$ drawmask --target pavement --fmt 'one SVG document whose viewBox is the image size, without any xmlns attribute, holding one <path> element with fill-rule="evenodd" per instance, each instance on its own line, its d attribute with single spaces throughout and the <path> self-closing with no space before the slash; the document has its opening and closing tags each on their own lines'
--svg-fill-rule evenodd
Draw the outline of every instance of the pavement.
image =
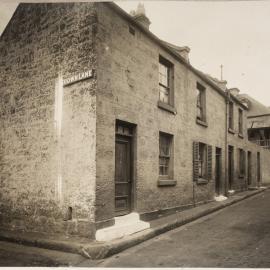
<svg viewBox="0 0 270 270">
<path fill-rule="evenodd" d="M 269 190 L 220 210 L 160 235 L 146 241 L 123 251 L 110 257 L 96 262 L 98 267 L 136 268 L 143 267 L 149 268 L 162 267 L 175 267 L 183 269 L 191 268 L 230 268 L 234 269 L 239 268 L 245 269 L 252 268 L 270 268 L 270 217 L 269 213 L 270 197 L 270 190 Z M 76 265 L 79 267 L 87 267 L 89 262 L 86 260 Z"/>
<path fill-rule="evenodd" d="M 215 201 L 173 214 L 159 218 L 150 222 L 150 228 L 148 229 L 123 238 L 108 242 L 104 242 L 90 241 L 89 239 L 80 237 L 57 235 L 50 235 L 46 234 L 14 231 L 0 230 L 0 241 L 6 241 L 25 245 L 35 247 L 52 250 L 57 250 L 63 252 L 67 252 L 81 255 L 92 260 L 98 260 L 106 258 L 138 244 L 181 226 L 218 211 L 226 207 L 263 192 L 268 188 L 258 188 L 260 189 L 250 190 L 235 194 L 231 196 L 225 201 L 217 202 Z"/>
</svg>

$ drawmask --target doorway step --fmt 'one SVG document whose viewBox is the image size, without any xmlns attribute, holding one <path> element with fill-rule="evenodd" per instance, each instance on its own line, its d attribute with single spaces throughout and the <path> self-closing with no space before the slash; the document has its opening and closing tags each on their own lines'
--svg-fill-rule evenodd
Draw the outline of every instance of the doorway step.
<svg viewBox="0 0 270 270">
<path fill-rule="evenodd" d="M 215 196 L 214 199 L 216 201 L 223 201 L 228 199 L 226 196 L 222 195 L 217 195 L 219 196 Z"/>
<path fill-rule="evenodd" d="M 140 220 L 139 215 L 139 214 L 134 212 L 127 215 L 116 217 L 115 218 L 115 224 L 112 226 L 105 228 L 96 231 L 96 240 L 99 241 L 109 241 L 129 235 L 130 235 L 137 232 L 150 228 L 150 223 L 146 222 Z"/>
</svg>

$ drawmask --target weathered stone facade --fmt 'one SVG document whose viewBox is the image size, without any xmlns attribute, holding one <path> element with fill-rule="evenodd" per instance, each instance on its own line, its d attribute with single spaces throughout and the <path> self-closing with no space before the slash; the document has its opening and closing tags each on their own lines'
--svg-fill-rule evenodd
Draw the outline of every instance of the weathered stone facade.
<svg viewBox="0 0 270 270">
<path fill-rule="evenodd" d="M 96 75 L 90 80 L 63 88 L 61 85 L 62 79 L 78 71 L 89 69 L 95 69 L 96 63 L 95 49 L 93 43 L 95 34 L 96 16 L 93 4 L 22 4 L 18 8 L 7 28 L 1 38 L 0 48 L 1 58 L 0 80 L 1 84 L 0 98 L 1 104 L 1 153 L 0 157 L 1 171 L 1 224 L 27 230 L 38 230 L 54 232 L 82 233 L 89 235 L 93 234 L 90 224 L 94 222 L 95 178 L 96 118 Z M 73 221 L 63 222 L 70 206 L 72 207 Z"/>
<path fill-rule="evenodd" d="M 243 138 L 238 136 L 237 129 L 234 134 L 226 132 L 227 93 L 188 63 L 188 56 L 184 58 L 138 23 L 129 15 L 112 3 L 68 3 L 62 4 L 21 4 L 1 38 L 0 45 L 1 146 L 0 150 L 1 202 L 1 225 L 22 229 L 79 234 L 94 238 L 95 229 L 113 224 L 115 213 L 115 136 L 116 122 L 120 120 L 133 126 L 133 152 L 132 211 L 138 212 L 142 218 L 148 219 L 161 213 L 177 210 L 213 200 L 215 193 L 215 152 L 217 148 L 221 150 L 220 192 L 225 195 L 228 189 L 226 175 L 227 164 L 226 159 L 228 145 L 235 146 L 235 176 L 233 189 L 241 191 L 247 188 L 247 177 L 238 178 L 237 148 L 252 152 L 252 167 L 256 167 L 256 152 L 261 152 L 262 180 L 270 175 L 267 163 L 270 159 L 270 153 L 247 141 L 246 128 L 246 108 L 235 98 L 235 111 L 240 106 L 243 110 Z M 173 64 L 174 111 L 165 110 L 159 107 L 158 76 L 160 55 Z M 173 136 L 173 185 L 159 185 L 159 132 L 164 132 Z M 193 141 L 212 146 L 211 179 L 202 183 L 193 181 Z M 206 123 L 202 125 L 196 121 L 196 88 L 197 82 L 205 88 L 206 110 Z M 63 80 L 88 69 L 93 71 L 93 77 L 63 87 Z M 252 186 L 258 186 L 255 168 L 252 172 Z"/>
</svg>

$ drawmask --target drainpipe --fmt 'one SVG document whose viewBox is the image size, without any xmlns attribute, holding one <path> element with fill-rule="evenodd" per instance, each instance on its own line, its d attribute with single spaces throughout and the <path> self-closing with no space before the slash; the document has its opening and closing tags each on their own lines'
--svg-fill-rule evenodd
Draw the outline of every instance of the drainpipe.
<svg viewBox="0 0 270 270">
<path fill-rule="evenodd" d="M 228 109 L 230 97 L 230 92 L 227 88 L 226 91 L 226 109 L 225 126 L 225 195 L 227 198 L 228 194 Z"/>
</svg>

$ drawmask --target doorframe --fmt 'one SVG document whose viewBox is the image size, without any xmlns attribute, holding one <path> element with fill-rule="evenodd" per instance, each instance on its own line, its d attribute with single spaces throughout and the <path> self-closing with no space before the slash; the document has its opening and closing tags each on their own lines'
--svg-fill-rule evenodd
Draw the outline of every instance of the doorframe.
<svg viewBox="0 0 270 270">
<path fill-rule="evenodd" d="M 130 189 L 130 213 L 136 209 L 136 168 L 135 170 L 136 166 L 135 162 L 136 160 L 135 154 L 136 156 L 136 152 L 135 150 L 137 146 L 137 128 L 136 130 L 137 125 L 135 124 L 120 120 L 116 119 L 115 124 L 115 142 L 114 151 L 116 147 L 116 145 L 117 137 L 128 138 L 129 138 L 130 142 L 130 182 L 131 180 Z M 131 132 L 130 134 L 124 134 L 118 131 L 117 127 L 119 126 L 129 128 Z M 114 176 L 114 197 L 115 195 L 115 174 Z M 115 167 L 115 161 L 114 163 L 114 169 Z M 115 213 L 116 213 L 114 210 L 114 214 L 116 217 Z M 114 199 L 114 204 L 115 202 L 115 197 Z"/>
<path fill-rule="evenodd" d="M 251 186 L 252 182 L 252 153 L 251 151 L 247 151 L 247 168 L 248 166 L 247 170 L 248 168 L 247 175 L 247 187 Z"/>
<path fill-rule="evenodd" d="M 215 194 L 218 195 L 222 194 L 222 162 L 222 148 L 216 147 L 215 148 Z M 219 176 L 218 181 L 218 185 L 217 184 L 217 159 L 219 164 L 218 172 Z M 217 187 L 218 187 L 218 191 L 217 192 Z M 218 160 L 217 158 L 218 155 Z"/>
<path fill-rule="evenodd" d="M 257 185 L 260 186 L 261 182 L 261 156 L 260 152 L 257 152 Z"/>
<path fill-rule="evenodd" d="M 233 188 L 234 180 L 234 146 L 230 145 L 228 145 L 228 190 L 231 190 Z"/>
</svg>

